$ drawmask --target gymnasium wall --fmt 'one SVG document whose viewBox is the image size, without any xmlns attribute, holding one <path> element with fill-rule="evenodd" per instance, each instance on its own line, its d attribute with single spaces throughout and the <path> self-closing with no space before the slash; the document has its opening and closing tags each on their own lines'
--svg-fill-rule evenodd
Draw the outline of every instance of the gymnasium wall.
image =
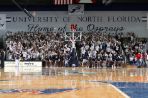
<svg viewBox="0 0 148 98">
<path fill-rule="evenodd" d="M 134 32 L 140 37 L 148 37 L 147 23 L 146 22 L 142 22 L 142 19 L 141 19 L 144 15 L 146 18 L 147 12 L 145 11 L 85 11 L 84 14 L 76 15 L 69 15 L 67 11 L 44 11 L 30 12 L 35 16 L 34 18 L 30 18 L 23 12 L 15 11 L 17 12 L 0 12 L 0 17 L 3 17 L 4 20 L 6 15 L 7 19 L 6 17 L 7 22 L 3 24 L 5 24 L 4 28 L 0 27 L 0 36 L 4 35 L 6 31 L 11 31 L 15 32 L 19 31 L 40 32 L 66 32 L 70 31 L 71 24 L 76 24 L 77 26 L 77 28 L 76 29 L 81 32 L 90 32 L 117 33 L 124 32 L 122 33 L 130 32 Z"/>
</svg>

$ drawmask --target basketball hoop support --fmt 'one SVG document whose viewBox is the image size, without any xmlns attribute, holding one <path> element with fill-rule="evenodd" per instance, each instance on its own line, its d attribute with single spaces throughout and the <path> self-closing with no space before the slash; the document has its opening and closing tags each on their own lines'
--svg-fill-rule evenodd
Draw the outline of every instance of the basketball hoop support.
<svg viewBox="0 0 148 98">
<path fill-rule="evenodd" d="M 71 41 L 71 44 L 72 44 L 72 52 L 70 53 L 70 58 L 68 63 L 69 63 L 69 66 L 75 67 L 75 66 L 79 66 L 80 64 L 77 56 L 77 52 L 76 52 L 76 46 L 75 46 L 76 41 L 79 39 L 81 40 L 81 33 L 79 34 L 79 32 L 74 32 L 73 30 L 72 32 L 66 32 L 65 34 L 67 34 L 67 33 L 71 33 L 71 34 L 69 34 L 71 36 L 65 35 L 65 39 L 67 39 L 68 38 L 69 40 L 66 41 Z M 78 37 L 75 37 L 75 33 L 78 33 Z M 66 38 L 66 37 L 68 37 Z"/>
</svg>

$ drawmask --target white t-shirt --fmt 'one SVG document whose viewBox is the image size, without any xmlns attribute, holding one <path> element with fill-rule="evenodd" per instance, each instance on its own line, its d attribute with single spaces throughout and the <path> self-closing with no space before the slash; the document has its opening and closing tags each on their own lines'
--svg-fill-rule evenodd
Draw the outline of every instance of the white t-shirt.
<svg viewBox="0 0 148 98">
<path fill-rule="evenodd" d="M 89 48 L 92 50 L 94 50 L 94 45 L 93 45 Z"/>
<path fill-rule="evenodd" d="M 83 55 L 84 53 L 85 55 L 85 51 L 86 52 L 84 48 L 83 47 L 81 51 Z"/>
<path fill-rule="evenodd" d="M 98 45 L 95 47 L 96 51 L 99 51 L 99 46 Z"/>
<path fill-rule="evenodd" d="M 11 45 L 9 45 L 9 48 L 11 52 L 13 51 L 14 47 Z"/>
<path fill-rule="evenodd" d="M 146 60 L 148 60 L 148 54 L 146 54 Z"/>
<path fill-rule="evenodd" d="M 107 47 L 106 50 L 108 52 L 112 51 L 111 50 L 110 47 Z"/>
<path fill-rule="evenodd" d="M 13 54 L 9 54 L 8 56 L 8 60 L 13 60 L 12 55 Z"/>
<path fill-rule="evenodd" d="M 119 48 L 120 47 L 116 46 L 116 50 L 119 50 Z"/>
<path fill-rule="evenodd" d="M 106 53 L 103 55 L 106 57 L 108 57 L 108 54 Z"/>
<path fill-rule="evenodd" d="M 130 56 L 130 61 L 133 61 L 134 59 L 134 57 L 132 56 Z"/>
<path fill-rule="evenodd" d="M 95 50 L 91 53 L 93 53 L 93 57 L 96 57 L 96 53 L 97 53 Z"/>
<path fill-rule="evenodd" d="M 87 51 L 89 49 L 89 45 L 86 45 L 85 48 Z"/>
<path fill-rule="evenodd" d="M 22 52 L 24 58 L 28 57 L 27 56 L 27 52 L 23 51 L 25 52 Z"/>
<path fill-rule="evenodd" d="M 89 51 L 89 57 L 92 57 L 92 53 L 93 52 Z"/>
<path fill-rule="evenodd" d="M 110 43 L 111 42 L 107 43 L 107 47 L 110 47 Z"/>
</svg>

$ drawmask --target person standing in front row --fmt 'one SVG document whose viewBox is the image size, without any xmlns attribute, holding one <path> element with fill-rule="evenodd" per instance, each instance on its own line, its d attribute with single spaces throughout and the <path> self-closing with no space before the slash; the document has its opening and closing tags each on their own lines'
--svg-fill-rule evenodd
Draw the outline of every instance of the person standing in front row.
<svg viewBox="0 0 148 98">
<path fill-rule="evenodd" d="M 2 48 L 0 51 L 0 68 L 4 68 L 4 64 L 5 56 L 5 52 Z"/>
<path fill-rule="evenodd" d="M 20 54 L 17 52 L 15 55 L 15 65 L 16 67 L 15 72 L 15 76 L 18 76 L 20 71 L 19 72 L 20 60 Z"/>
<path fill-rule="evenodd" d="M 146 67 L 148 67 L 148 49 L 146 52 L 146 58 L 145 56 L 146 60 Z"/>
</svg>

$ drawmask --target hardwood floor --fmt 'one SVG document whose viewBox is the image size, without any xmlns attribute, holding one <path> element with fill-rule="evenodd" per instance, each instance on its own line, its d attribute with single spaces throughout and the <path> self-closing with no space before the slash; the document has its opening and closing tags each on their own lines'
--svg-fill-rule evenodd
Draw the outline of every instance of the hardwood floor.
<svg viewBox="0 0 148 98">
<path fill-rule="evenodd" d="M 121 69 L 111 70 L 113 69 L 104 69 L 74 68 L 44 68 L 41 73 L 19 73 L 19 76 L 15 76 L 15 73 L 5 73 L 2 68 L 0 71 L 0 98 L 130 98 L 126 94 L 111 84 L 113 82 L 134 82 L 147 83 L 148 81 L 148 69 L 142 69 L 144 68 L 139 69 L 135 68 Z"/>
</svg>

